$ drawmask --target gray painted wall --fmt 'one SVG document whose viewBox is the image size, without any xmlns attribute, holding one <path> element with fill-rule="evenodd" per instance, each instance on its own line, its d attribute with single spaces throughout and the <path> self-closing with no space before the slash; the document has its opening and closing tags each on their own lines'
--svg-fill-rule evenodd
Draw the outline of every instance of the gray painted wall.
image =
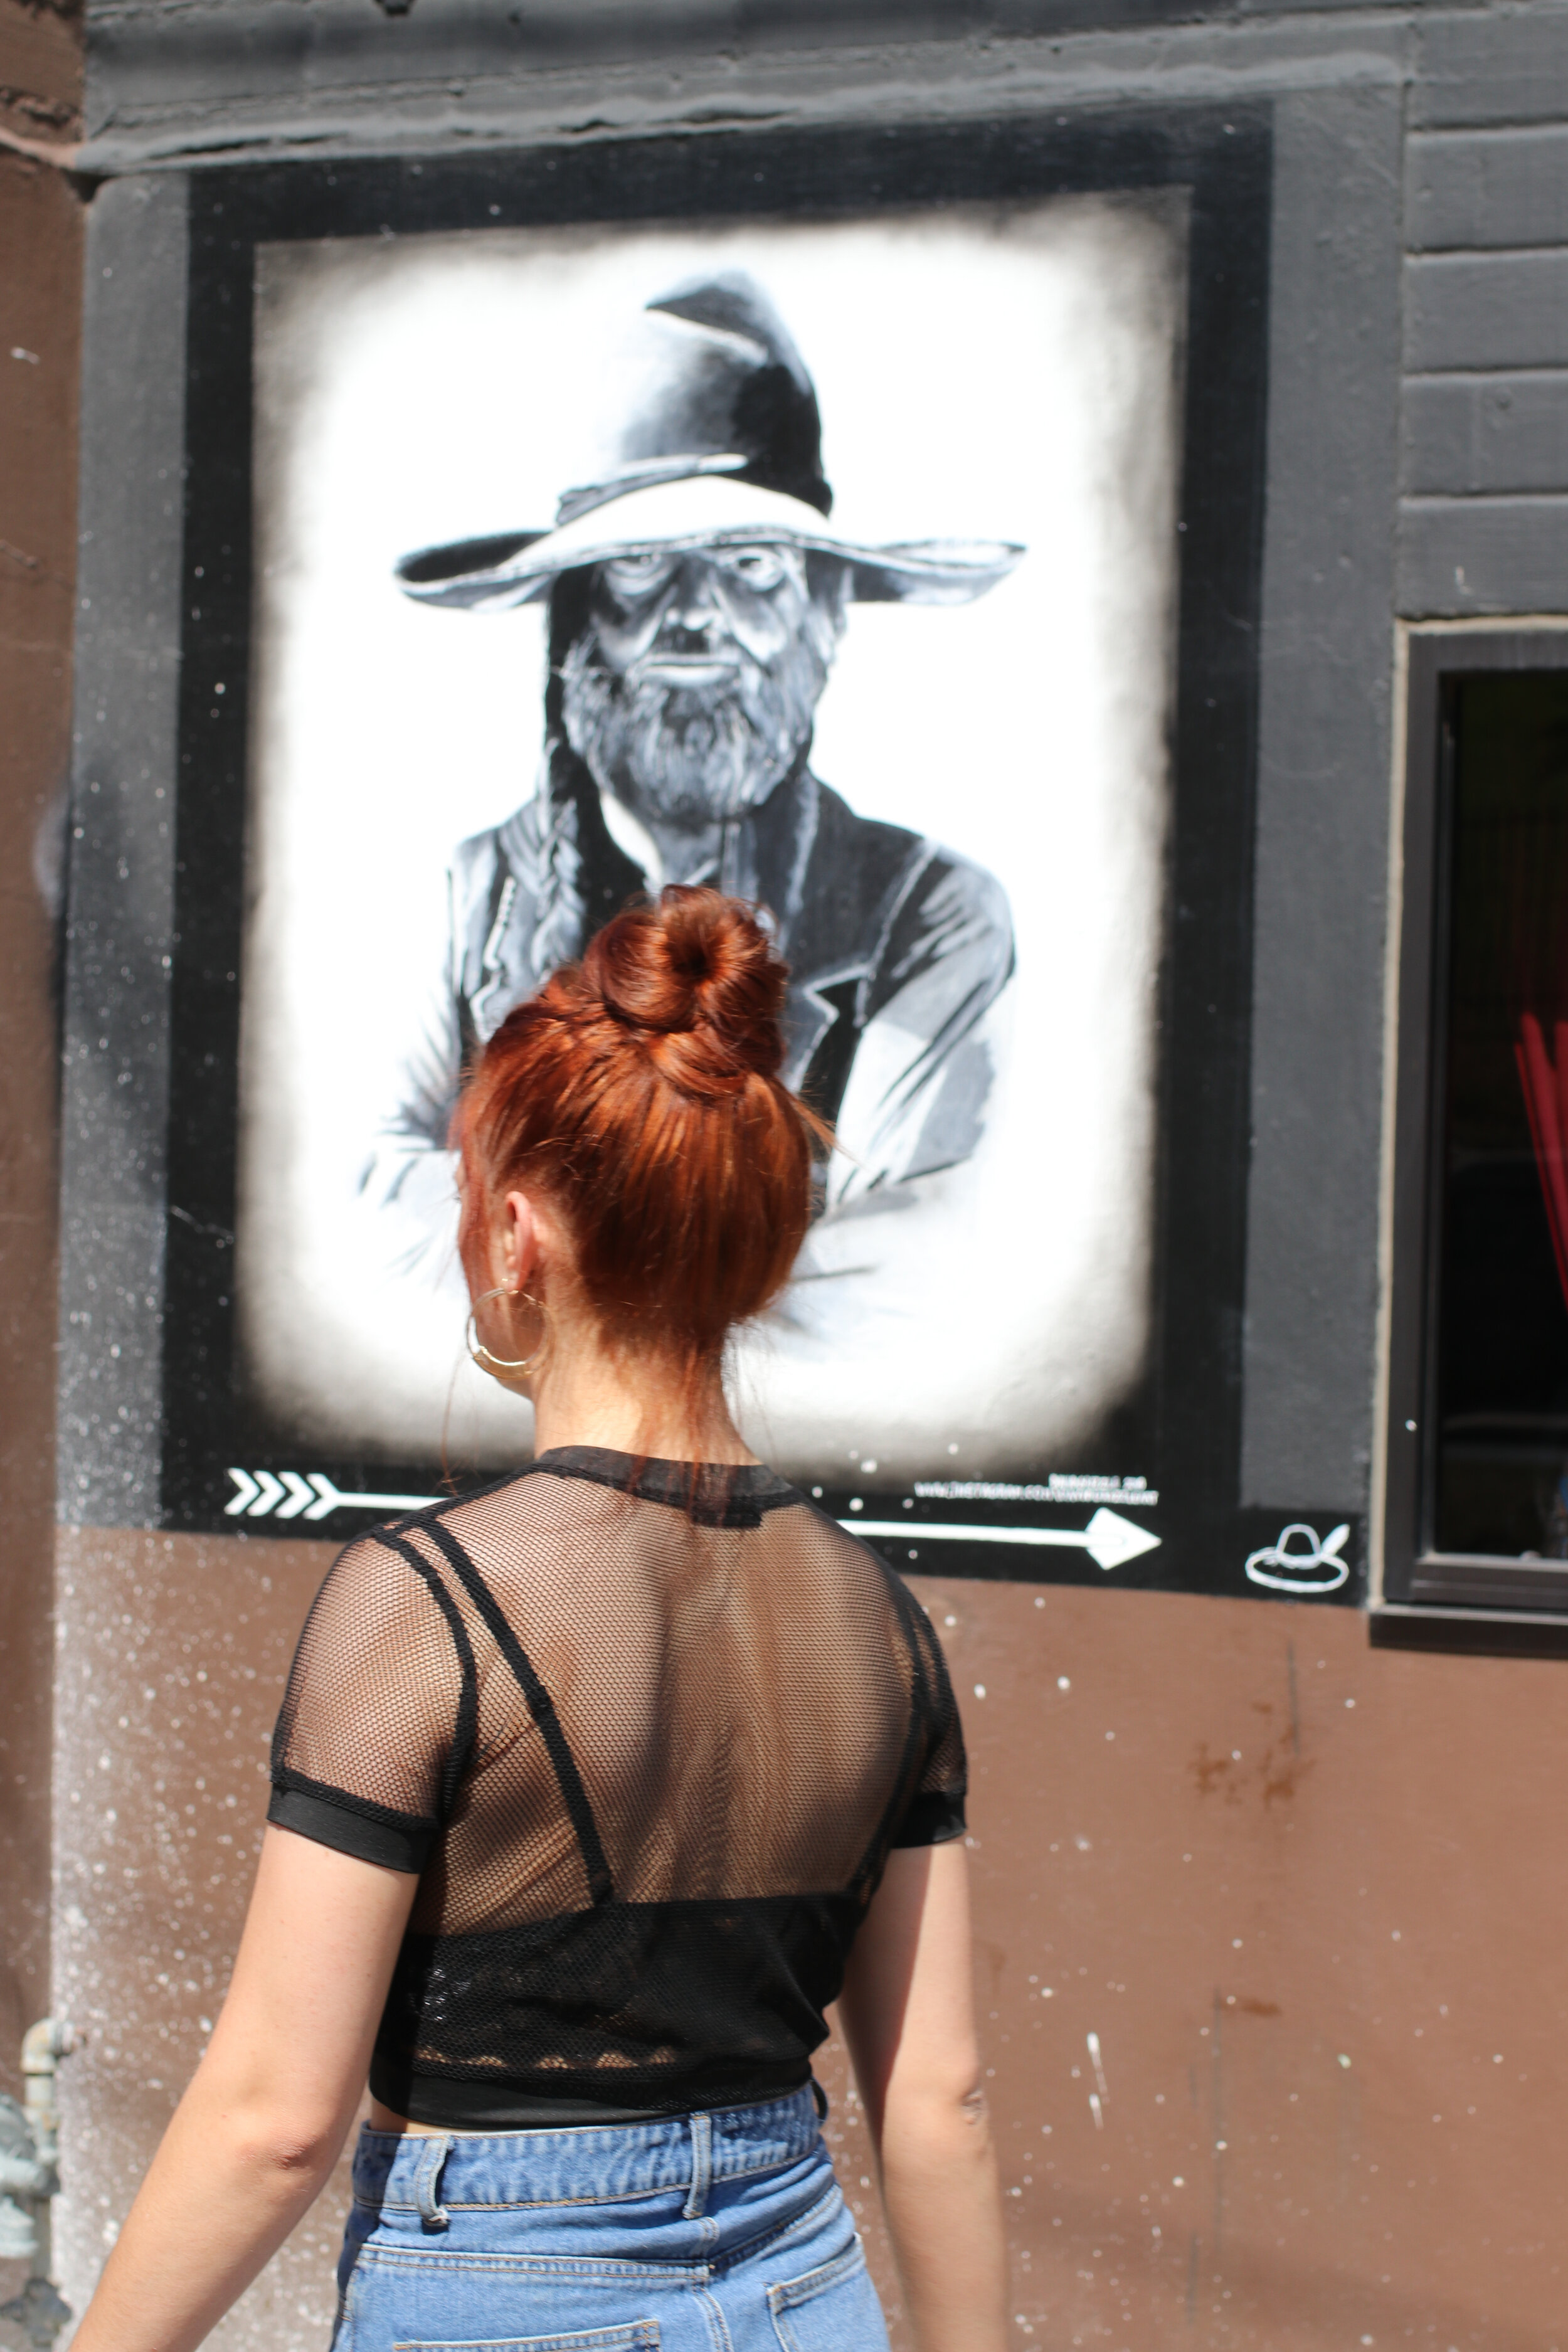
<svg viewBox="0 0 1568 2352">
<path fill-rule="evenodd" d="M 1550 5 L 1433 16 L 1415 34 L 1405 159 L 1406 320 L 1399 581 L 1400 610 L 1412 616 L 1568 609 L 1568 9 Z"/>
<path fill-rule="evenodd" d="M 1268 1505 L 1365 1507 L 1373 1433 L 1388 805 L 1395 618 L 1568 609 L 1568 7 L 1232 9 L 1191 22 L 1159 5 L 901 5 L 891 0 L 633 7 L 621 0 L 419 0 L 403 16 L 366 0 L 111 0 L 91 11 L 85 169 L 121 179 L 95 199 L 94 249 L 124 251 L 111 280 L 91 268 L 84 504 L 94 624 L 82 634 L 80 790 L 109 804 L 172 781 L 172 543 L 140 451 L 177 446 L 177 416 L 118 413 L 110 386 L 156 373 L 123 365 L 128 336 L 157 333 L 177 383 L 180 173 L 193 163 L 570 140 L 756 123 L 907 121 L 1215 98 L 1273 100 L 1278 145 L 1259 784 L 1253 1167 L 1249 1212 L 1244 1499 Z M 128 1336 L 153 1290 L 155 1151 L 113 1089 L 125 1058 L 158 1034 L 165 885 L 145 866 L 119 881 L 111 825 L 87 843 L 101 888 L 122 890 L 123 924 L 74 949 L 68 1197 L 100 1202 L 68 1248 L 68 1416 L 60 1501 L 68 1517 L 151 1517 L 143 1445 L 152 1397 L 118 1393 L 116 1362 L 71 1340 L 89 1275 L 87 1244 L 111 1213 L 130 1217 L 124 1247 L 147 1274 L 120 1286 Z M 107 1046 L 93 990 L 118 956 L 137 977 Z M 133 750 L 93 738 L 98 707 L 138 712 Z"/>
<path fill-rule="evenodd" d="M 1402 95 L 1397 76 L 1360 58 L 1343 84 L 1282 98 L 1277 108 L 1270 404 L 1254 942 L 1253 1166 L 1249 1191 L 1242 1478 L 1245 1500 L 1312 1513 L 1326 1504 L 1363 1507 L 1371 1459 L 1382 1059 L 1381 1003 L 1386 892 L 1394 522 L 1390 493 L 1398 423 L 1398 182 Z"/>
<path fill-rule="evenodd" d="M 58 1496 L 63 1522 L 102 1526 L 156 1524 L 159 1507 L 161 1322 L 165 1214 L 164 1156 L 183 511 L 185 181 L 171 176 L 118 182 L 100 190 L 89 212 L 80 446 L 80 522 L 62 1111 L 61 1322 Z"/>
</svg>

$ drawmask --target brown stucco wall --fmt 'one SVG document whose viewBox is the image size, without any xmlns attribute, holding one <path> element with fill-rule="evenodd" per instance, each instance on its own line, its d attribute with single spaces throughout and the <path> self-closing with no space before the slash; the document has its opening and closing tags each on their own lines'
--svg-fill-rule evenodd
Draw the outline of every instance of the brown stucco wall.
<svg viewBox="0 0 1568 2352">
<path fill-rule="evenodd" d="M 1561 2090 L 1568 1897 L 1551 1859 L 1568 1747 L 1561 1663 L 1374 1653 L 1355 1613 L 1191 1598 L 919 1580 L 948 1644 L 971 1735 L 980 2003 L 1005 2168 L 1019 2345 L 1247 2347 L 1247 2352 L 1328 2352 L 1396 2343 L 1541 2352 L 1559 2344 L 1568 2125 Z M 68 2289 L 79 2294 L 205 2037 L 238 1927 L 264 1802 L 266 1740 L 294 1634 L 331 1550 L 314 1543 L 70 1532 L 61 1549 L 59 1982 L 90 2038 L 66 2073 Z M 330 2252 L 342 2213 L 342 2175 L 303 2231 L 221 2333 L 226 2346 L 319 2346 L 330 2315 Z M 859 2126 L 832 2060 L 836 2139 L 847 2189 L 878 2239 Z"/>
<path fill-rule="evenodd" d="M 57 1998 L 82 2037 L 61 2075 L 63 2203 L 55 2242 L 68 2300 L 79 2310 L 174 2105 L 193 2070 L 221 1999 L 243 1915 L 268 1796 L 268 1742 L 297 1631 L 333 1549 L 319 1543 L 252 1542 L 66 1529 L 61 1533 L 58 1573 L 62 1648 L 57 1690 Z M 341 2171 L 331 2191 L 212 2341 L 276 2352 L 324 2346 L 332 2314 L 331 2268 L 346 2188 Z"/>
<path fill-rule="evenodd" d="M 49 1685 L 53 1518 L 57 1052 L 54 1000 L 55 920 L 49 895 L 58 886 L 68 750 L 80 268 L 80 205 L 61 173 L 37 160 L 0 152 L 0 2088 L 16 2089 L 19 2034 L 47 2005 Z M 5 26 L 0 23 L 0 72 L 5 68 Z"/>
<path fill-rule="evenodd" d="M 19 2038 L 49 2004 L 50 1744 L 54 1512 L 58 1045 L 55 997 L 58 892 L 68 760 L 82 236 L 79 202 L 62 173 L 46 161 L 0 148 L 0 2091 L 19 2092 Z M 28 12 L 0 0 L 0 138 L 19 125 L 32 136 L 76 127 L 80 79 L 80 30 L 48 8 Z M 22 2267 L 0 2263 L 0 2301 L 21 2284 Z"/>
<path fill-rule="evenodd" d="M 79 139 L 82 128 L 85 36 L 83 0 L 0 0 L 0 138 L 45 153 Z"/>
</svg>

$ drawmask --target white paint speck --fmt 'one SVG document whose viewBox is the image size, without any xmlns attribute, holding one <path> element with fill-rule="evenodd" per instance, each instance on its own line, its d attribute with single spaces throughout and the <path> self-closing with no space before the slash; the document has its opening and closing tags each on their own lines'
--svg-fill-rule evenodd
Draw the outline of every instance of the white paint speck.
<svg viewBox="0 0 1568 2352">
<path fill-rule="evenodd" d="M 1354 1708 L 1356 1702 L 1353 1697 L 1346 1697 L 1344 1704 L 1347 1708 Z"/>
<path fill-rule="evenodd" d="M 986 1696 L 986 1686 L 982 1684 L 975 1684 L 973 1687 L 973 1695 L 978 1699 L 984 1699 Z"/>
<path fill-rule="evenodd" d="M 1057 1685 L 1059 1690 L 1066 1691 L 1071 1688 L 1070 1678 L 1065 1675 L 1058 1675 Z"/>
<path fill-rule="evenodd" d="M 877 1459 L 873 1457 L 863 1460 L 859 1465 L 863 1474 L 868 1475 L 874 1475 L 877 1471 L 879 1466 Z"/>
</svg>

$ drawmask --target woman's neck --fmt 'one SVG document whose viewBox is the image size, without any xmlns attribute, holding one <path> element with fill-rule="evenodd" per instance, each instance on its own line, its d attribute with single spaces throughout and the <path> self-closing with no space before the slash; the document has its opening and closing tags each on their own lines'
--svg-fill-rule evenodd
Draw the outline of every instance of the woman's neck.
<svg viewBox="0 0 1568 2352">
<path fill-rule="evenodd" d="M 719 1367 L 712 1365 L 692 1381 L 681 1367 L 612 1352 L 592 1342 L 557 1345 L 533 1383 L 536 1454 L 570 1446 L 590 1446 L 651 1458 L 737 1464 L 753 1463 L 757 1459 L 735 1426 L 725 1399 Z"/>
</svg>

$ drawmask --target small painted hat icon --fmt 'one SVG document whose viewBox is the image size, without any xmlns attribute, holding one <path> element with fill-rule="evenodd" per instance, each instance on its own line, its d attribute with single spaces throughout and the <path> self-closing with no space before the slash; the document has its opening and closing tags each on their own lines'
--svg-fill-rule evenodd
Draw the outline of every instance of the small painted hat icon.
<svg viewBox="0 0 1568 2352">
<path fill-rule="evenodd" d="M 1259 1585 L 1288 1593 L 1323 1593 L 1338 1590 L 1349 1579 L 1349 1563 L 1341 1555 L 1351 1532 L 1349 1522 L 1338 1525 L 1321 1542 L 1314 1527 L 1296 1521 L 1286 1525 L 1275 1541 L 1249 1554 L 1244 1566 L 1247 1578 Z"/>
</svg>

